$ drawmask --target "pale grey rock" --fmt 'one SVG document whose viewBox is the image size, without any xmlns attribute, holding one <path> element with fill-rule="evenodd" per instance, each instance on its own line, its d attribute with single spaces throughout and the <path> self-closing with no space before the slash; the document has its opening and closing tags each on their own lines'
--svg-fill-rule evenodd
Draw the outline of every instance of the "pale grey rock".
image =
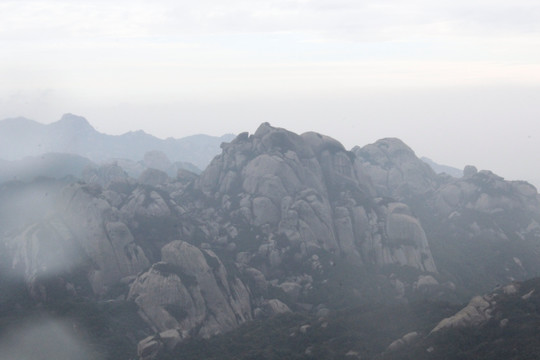
<svg viewBox="0 0 540 360">
<path fill-rule="evenodd" d="M 469 178 L 477 174 L 478 171 L 476 167 L 471 165 L 466 165 L 463 171 L 463 177 L 465 178 Z"/>
<path fill-rule="evenodd" d="M 385 227 L 388 238 L 394 248 L 389 247 L 382 249 L 382 257 L 381 261 L 384 263 L 394 263 L 411 266 L 427 272 L 437 272 L 436 268 L 425 233 L 418 220 L 410 215 L 410 210 L 405 204 L 399 203 L 392 203 L 388 205 L 388 213 Z"/>
<path fill-rule="evenodd" d="M 431 334 L 446 328 L 476 326 L 483 324 L 492 318 L 491 309 L 495 302 L 488 296 L 476 296 L 471 300 L 467 306 L 451 317 L 443 319 L 431 332 Z"/>
<path fill-rule="evenodd" d="M 274 315 L 292 312 L 290 308 L 285 304 L 279 300 L 277 299 L 269 299 L 266 304 L 266 308 L 270 315 Z"/>
<path fill-rule="evenodd" d="M 374 200 L 376 181 L 372 181 L 370 168 L 366 169 L 365 162 L 334 139 L 314 133 L 307 133 L 300 136 L 265 123 L 261 125 L 253 135 L 242 134 L 230 143 L 222 145 L 222 154 L 216 157 L 194 184 L 212 203 L 219 204 L 212 213 L 201 211 L 201 218 L 209 222 L 219 218 L 260 234 L 253 237 L 254 250 L 246 251 L 240 246 L 235 247 L 237 261 L 248 267 L 256 268 L 268 279 L 280 277 L 276 285 L 290 282 L 295 283 L 292 299 L 298 299 L 297 293 L 309 292 L 310 282 L 297 282 L 294 273 L 282 274 L 284 259 L 307 265 L 322 275 L 329 264 L 312 260 L 312 256 L 325 252 L 338 259 L 357 264 L 371 264 L 381 266 L 393 264 L 411 266 L 421 271 L 437 272 L 424 231 L 405 204 L 389 206 L 383 200 Z M 401 172 L 399 178 L 404 188 L 414 188 L 415 194 L 423 186 L 434 187 L 435 175 L 428 165 L 418 160 L 406 145 L 389 140 L 387 153 L 380 152 L 387 163 L 390 157 L 395 155 Z M 224 223 L 221 230 L 209 232 L 212 244 L 226 249 L 231 237 L 222 242 L 226 232 Z M 419 167 L 423 175 L 419 177 L 413 174 Z M 374 171 L 388 169 L 381 167 L 372 167 Z M 236 243 L 248 240 L 244 238 Z"/>
<path fill-rule="evenodd" d="M 419 335 L 418 332 L 414 331 L 412 332 L 410 332 L 404 335 L 402 338 L 405 342 L 405 343 L 409 344 L 411 343 L 418 338 Z"/>
<path fill-rule="evenodd" d="M 391 352 L 396 351 L 402 348 L 406 345 L 404 341 L 402 339 L 398 339 L 394 341 L 388 346 L 386 351 Z"/>
<path fill-rule="evenodd" d="M 534 198 L 538 195 L 537 190 L 534 186 L 526 182 L 522 181 L 512 181 L 511 183 L 514 189 L 522 196 L 526 198 Z"/>
<path fill-rule="evenodd" d="M 136 244 L 128 227 L 119 220 L 119 214 L 107 201 L 99 197 L 101 188 L 88 185 L 73 184 L 65 188 L 55 215 L 46 222 L 32 226 L 21 234 L 14 243 L 16 256 L 13 265 L 16 269 L 22 267 L 28 279 L 43 275 L 52 275 L 78 268 L 82 268 L 87 272 L 88 278 L 95 294 L 103 295 L 109 287 L 124 277 L 137 274 L 150 265 L 144 251 Z"/>
<path fill-rule="evenodd" d="M 330 309 L 323 307 L 318 308 L 318 309 L 316 313 L 317 318 L 327 318 L 330 314 Z"/>
<path fill-rule="evenodd" d="M 267 291 L 268 287 L 268 283 L 263 273 L 257 269 L 256 269 L 252 267 L 247 267 L 243 269 L 243 272 L 253 281 L 254 287 L 252 287 L 252 291 L 254 290 L 260 292 L 260 293 L 264 293 Z"/>
<path fill-rule="evenodd" d="M 307 144 L 312 149 L 313 153 L 318 154 L 326 150 L 345 152 L 346 150 L 340 142 L 328 136 L 319 134 L 314 132 L 307 132 L 300 135 Z"/>
<path fill-rule="evenodd" d="M 300 333 L 305 334 L 306 334 L 311 327 L 310 325 L 306 324 L 301 326 L 300 325 L 299 331 Z"/>
<path fill-rule="evenodd" d="M 364 170 L 371 178 L 378 194 L 382 196 L 392 196 L 398 199 L 406 198 L 412 196 L 426 193 L 436 187 L 436 175 L 429 165 L 419 159 L 411 149 L 400 140 L 395 138 L 388 138 L 379 140 L 373 144 L 367 145 L 361 148 L 356 146 L 353 150 Z"/>
<path fill-rule="evenodd" d="M 178 330 L 174 329 L 170 329 L 172 330 L 167 330 L 159 333 L 159 336 L 160 340 L 163 344 L 166 350 L 171 351 L 185 338 L 187 337 L 186 334 L 181 334 Z"/>
<path fill-rule="evenodd" d="M 112 284 L 125 276 L 134 275 L 150 265 L 142 249 L 135 245 L 133 237 L 126 225 L 118 221 L 118 216 L 105 200 L 93 196 L 92 191 L 83 186 L 73 185 L 65 189 L 63 208 L 61 212 L 62 220 L 70 232 L 71 237 L 75 239 L 84 252 L 92 261 L 95 266 L 89 276 L 95 293 L 101 294 Z"/>
<path fill-rule="evenodd" d="M 149 151 L 144 154 L 143 158 L 143 162 L 146 168 L 159 170 L 166 173 L 171 170 L 172 166 L 173 166 L 171 162 L 164 152 L 154 150 L 153 151 Z"/>
<path fill-rule="evenodd" d="M 510 284 L 505 286 L 504 286 L 502 290 L 503 290 L 504 294 L 508 295 L 512 295 L 517 293 L 518 289 L 516 285 L 514 284 Z"/>
<path fill-rule="evenodd" d="M 253 222 L 255 226 L 259 226 L 267 223 L 271 224 L 275 224 L 279 221 L 280 217 L 279 211 L 277 207 L 269 198 L 260 196 L 253 199 L 252 207 L 253 209 L 253 215 L 254 217 Z"/>
<path fill-rule="evenodd" d="M 302 286 L 299 284 L 295 282 L 285 282 L 280 284 L 279 283 L 279 288 L 283 290 L 288 296 L 295 300 L 300 296 L 302 290 Z"/>
<path fill-rule="evenodd" d="M 155 336 L 151 336 L 142 340 L 138 343 L 137 350 L 138 355 L 140 360 L 152 360 L 156 359 L 163 346 Z"/>
<path fill-rule="evenodd" d="M 178 169 L 176 175 L 176 180 L 177 180 L 183 183 L 189 183 L 197 179 L 198 177 L 197 173 L 184 169 Z"/>
<path fill-rule="evenodd" d="M 121 193 L 108 189 L 104 189 L 101 194 L 104 199 L 114 208 L 120 208 L 124 202 L 128 195 Z"/>
<path fill-rule="evenodd" d="M 409 345 L 415 341 L 419 336 L 418 332 L 414 331 L 406 334 L 401 338 L 394 341 L 388 346 L 387 351 L 389 352 L 393 352 L 402 349 L 404 346 Z"/>
<path fill-rule="evenodd" d="M 440 284 L 439 283 L 433 276 L 429 275 L 420 275 L 417 280 L 414 284 L 414 288 L 416 289 L 420 289 L 424 287 L 430 287 L 437 286 Z"/>
<path fill-rule="evenodd" d="M 353 228 L 353 222 L 351 218 L 351 215 L 348 209 L 344 207 L 336 207 L 334 211 L 335 221 L 334 219 L 335 229 L 338 237 L 340 241 L 340 246 L 342 251 L 348 258 L 357 263 L 361 264 L 362 260 L 357 248 L 355 232 Z"/>
<path fill-rule="evenodd" d="M 532 289 L 532 290 L 520 297 L 524 300 L 529 300 L 532 295 L 535 291 L 535 289 Z"/>
<path fill-rule="evenodd" d="M 137 348 L 137 352 L 140 360 L 153 360 L 159 358 L 163 353 L 170 352 L 184 339 L 189 336 L 182 334 L 177 329 L 170 329 L 148 337 L 139 342 Z"/>
<path fill-rule="evenodd" d="M 75 243 L 70 240 L 70 231 L 62 222 L 53 220 L 48 223 L 35 224 L 29 227 L 13 239 L 12 245 L 15 249 L 12 264 L 13 269 L 18 273 L 24 276 L 31 294 L 34 299 L 43 300 L 47 300 L 47 289 L 38 282 L 39 277 L 53 277 L 69 271 L 80 266 L 84 263 L 84 256 L 79 252 Z"/>
<path fill-rule="evenodd" d="M 156 187 L 158 186 L 167 184 L 170 180 L 169 177 L 165 171 L 160 170 L 153 168 L 149 168 L 144 170 L 138 178 L 139 183 Z"/>
<path fill-rule="evenodd" d="M 153 190 L 149 191 L 141 187 L 137 187 L 129 196 L 120 210 L 124 218 L 128 219 L 132 219 L 137 216 L 152 217 L 166 217 L 171 215 L 173 212 L 163 197 L 157 192 Z"/>
<path fill-rule="evenodd" d="M 86 183 L 91 184 L 96 184 L 102 187 L 106 187 L 113 183 L 124 183 L 128 182 L 128 176 L 126 172 L 115 162 L 107 164 L 105 164 L 98 167 L 93 166 L 89 166 L 83 170 L 82 178 Z"/>
<path fill-rule="evenodd" d="M 489 171 L 471 171 L 461 179 L 455 179 L 443 185 L 436 191 L 428 202 L 433 207 L 433 212 L 447 218 L 456 223 L 462 219 L 461 214 L 465 211 L 469 214 L 473 211 L 493 219 L 491 224 L 481 226 L 473 221 L 469 223 L 471 237 L 478 236 L 490 237 L 496 240 L 508 240 L 508 234 L 514 232 L 522 239 L 534 237 L 540 238 L 540 232 L 536 220 L 540 211 L 540 204 L 535 187 L 525 182 L 519 181 L 507 181 Z M 497 226 L 498 218 L 518 217 L 520 222 L 529 222 L 529 226 L 518 229 L 505 229 Z"/>
<path fill-rule="evenodd" d="M 138 276 L 137 280 L 131 286 L 128 298 L 134 300 L 140 308 L 145 320 L 159 331 L 177 329 L 186 334 L 196 330 L 195 336 L 208 337 L 231 330 L 243 322 L 251 319 L 251 304 L 249 292 L 243 283 L 237 278 L 228 279 L 227 272 L 221 262 L 211 250 L 201 250 L 185 242 L 175 241 L 165 245 L 162 249 L 162 262 L 153 265 L 150 270 Z"/>
<path fill-rule="evenodd" d="M 197 287 L 196 283 L 189 278 L 182 280 L 180 272 L 165 262 L 160 262 L 155 264 L 146 272 L 138 276 L 130 288 L 128 300 L 134 300 L 140 309 L 140 313 L 144 320 L 157 331 L 161 332 L 170 329 L 180 328 L 184 330 L 189 330 L 201 324 L 206 315 L 205 300 L 199 291 L 190 291 L 190 287 Z M 173 309 L 170 313 L 167 309 Z"/>
</svg>

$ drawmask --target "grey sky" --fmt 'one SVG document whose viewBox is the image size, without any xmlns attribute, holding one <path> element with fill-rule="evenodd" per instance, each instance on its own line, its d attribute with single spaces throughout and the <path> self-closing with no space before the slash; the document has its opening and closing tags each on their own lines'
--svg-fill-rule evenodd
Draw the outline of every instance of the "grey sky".
<svg viewBox="0 0 540 360">
<path fill-rule="evenodd" d="M 537 0 L 371 1 L 324 0 L 134 1 L 0 1 L 0 119 L 21 115 L 43 122 L 52 122 L 68 111 L 84 116 L 100 131 L 115 134 L 141 129 L 161 137 L 180 137 L 196 133 L 220 134 L 228 132 L 254 131 L 263 120 L 299 132 L 313 130 L 334 136 L 348 147 L 365 144 L 387 136 L 401 137 L 420 155 L 458 167 L 471 163 L 509 178 L 539 179 L 540 149 L 540 4 Z"/>
</svg>

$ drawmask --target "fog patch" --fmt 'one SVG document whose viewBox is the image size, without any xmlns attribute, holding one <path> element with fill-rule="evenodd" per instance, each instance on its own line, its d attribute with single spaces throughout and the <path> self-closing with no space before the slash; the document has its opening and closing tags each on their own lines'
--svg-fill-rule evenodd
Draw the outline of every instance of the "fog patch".
<svg viewBox="0 0 540 360">
<path fill-rule="evenodd" d="M 45 318 L 26 322 L 8 334 L 0 337 L 0 360 L 49 360 L 53 359 L 58 360 L 98 360 L 105 359 L 103 355 L 98 354 L 96 350 L 85 340 L 84 331 L 75 323 Z"/>
</svg>

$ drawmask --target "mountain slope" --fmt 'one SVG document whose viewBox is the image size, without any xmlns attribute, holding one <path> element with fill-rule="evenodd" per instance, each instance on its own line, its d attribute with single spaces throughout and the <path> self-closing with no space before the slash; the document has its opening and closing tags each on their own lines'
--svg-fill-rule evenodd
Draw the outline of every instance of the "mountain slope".
<svg viewBox="0 0 540 360">
<path fill-rule="evenodd" d="M 540 205 L 539 196 L 535 187 L 523 181 L 508 181 L 489 171 L 479 171 L 471 166 L 466 167 L 462 178 L 456 178 L 443 174 L 437 175 L 403 143 L 397 139 L 383 139 L 362 148 L 356 147 L 354 151 L 372 181 L 379 196 L 392 196 L 407 204 L 419 219 L 426 233 L 434 259 L 440 272 L 448 277 L 467 298 L 478 292 L 485 292 L 499 283 L 506 283 L 513 280 L 522 280 L 540 275 Z"/>
<path fill-rule="evenodd" d="M 172 357 L 184 341 L 205 339 L 229 332 L 247 323 L 243 331 L 248 328 L 263 333 L 268 330 L 265 318 L 291 326 L 303 345 L 293 349 L 296 358 L 331 357 L 355 356 L 376 357 L 398 338 L 409 344 L 408 332 L 417 332 L 420 337 L 457 310 L 443 301 L 460 301 L 497 284 L 534 276 L 540 263 L 540 206 L 536 189 L 527 183 L 506 181 L 492 173 L 468 168 L 461 179 L 438 175 L 399 139 L 384 139 L 351 152 L 330 137 L 310 132 L 300 135 L 263 123 L 254 134 L 244 133 L 221 146 L 222 151 L 199 176 L 183 170 L 172 177 L 165 172 L 172 164 L 162 152 L 148 153 L 143 162 L 149 166 L 134 179 L 116 163 L 87 167 L 79 179 L 37 179 L 28 183 L 8 182 L 0 185 L 1 263 L 3 277 L 21 280 L 30 309 L 75 301 L 132 305 L 145 328 L 129 340 L 138 343 L 138 356 L 144 360 Z M 93 133 L 84 119 L 67 119 L 56 127 L 73 127 L 73 133 Z M 415 327 L 416 304 L 428 301 L 432 313 Z M 356 326 L 352 337 L 342 328 L 352 326 L 346 316 L 373 323 Z M 376 320 L 384 317 L 385 330 L 377 334 Z M 373 343 L 362 348 L 353 346 L 355 340 Z M 330 334 L 321 318 L 338 336 L 326 339 Z M 318 341 L 325 346 L 309 348 L 312 341 Z M 280 340 L 294 348 L 288 337 Z"/>
<path fill-rule="evenodd" d="M 80 155 L 98 163 L 115 158 L 123 158 L 135 161 L 141 160 L 146 152 L 154 150 L 161 151 L 174 162 L 189 162 L 201 169 L 205 168 L 212 158 L 218 153 L 221 142 L 230 140 L 234 137 L 228 134 L 221 137 L 214 137 L 206 135 L 195 135 L 179 139 L 168 138 L 164 141 L 142 131 L 132 132 L 117 136 L 103 134 L 98 132 L 82 117 L 71 114 L 65 114 L 60 120 L 48 125 L 40 124 L 34 121 L 22 118 L 14 118 L 0 121 L 0 158 L 7 160 L 16 160 L 29 156 L 39 156 L 45 153 L 63 153 Z"/>
</svg>

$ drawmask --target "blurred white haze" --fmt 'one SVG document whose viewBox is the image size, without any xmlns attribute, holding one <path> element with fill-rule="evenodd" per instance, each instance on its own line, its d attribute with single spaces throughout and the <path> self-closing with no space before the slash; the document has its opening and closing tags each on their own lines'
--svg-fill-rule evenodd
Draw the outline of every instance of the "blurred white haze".
<svg viewBox="0 0 540 360">
<path fill-rule="evenodd" d="M 13 329 L 8 336 L 0 339 L 0 360 L 50 360 L 54 359 L 59 360 L 102 360 L 102 358 L 97 352 L 88 345 L 88 341 L 83 337 L 84 330 L 78 328 L 67 322 L 50 318 L 39 318 L 32 321 L 27 322 Z"/>
<path fill-rule="evenodd" d="M 49 124 L 69 112 L 86 117 L 97 130 L 114 135 L 140 129 L 160 137 L 180 137 L 200 133 L 214 135 L 254 131 L 262 121 L 300 133 L 311 130 L 330 135 L 349 147 L 370 143 L 384 137 L 399 137 L 415 150 L 416 154 L 459 168 L 469 163 L 492 171 L 508 179 L 525 179 L 540 184 L 540 3 L 536 0 L 379 0 L 375 1 L 331 0 L 131 1 L 1 0 L 0 9 L 0 119 L 21 116 Z"/>
</svg>

